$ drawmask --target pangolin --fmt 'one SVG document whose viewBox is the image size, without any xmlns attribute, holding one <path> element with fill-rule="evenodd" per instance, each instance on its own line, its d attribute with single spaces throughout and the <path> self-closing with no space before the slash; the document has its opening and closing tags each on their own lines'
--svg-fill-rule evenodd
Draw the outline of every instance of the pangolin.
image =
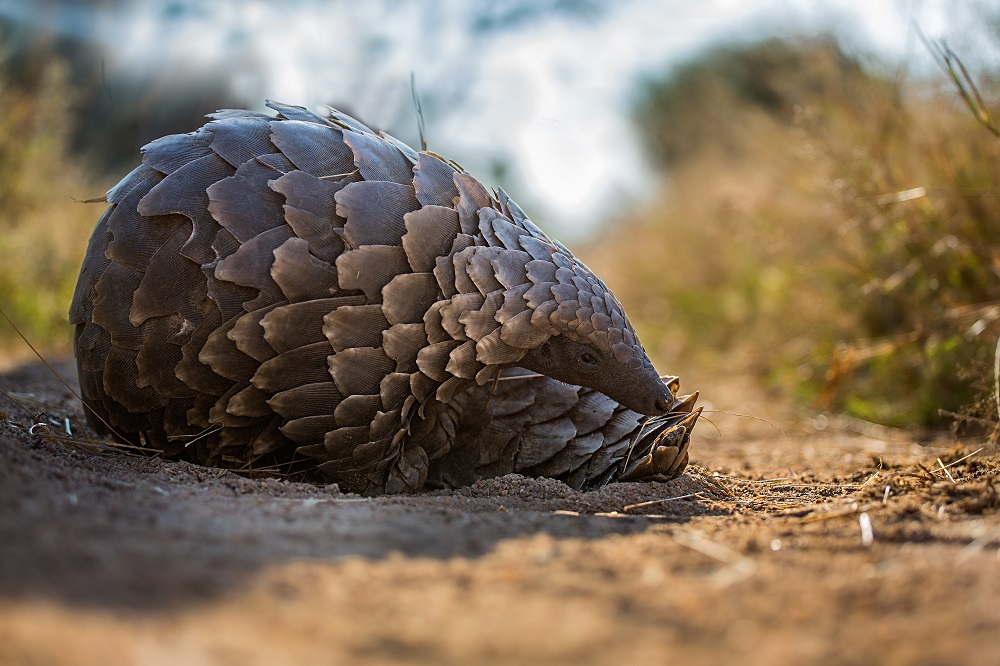
<svg viewBox="0 0 1000 666">
<path fill-rule="evenodd" d="M 315 470 L 345 490 L 372 495 L 464 486 L 481 478 L 511 473 L 558 478 L 576 488 L 596 487 L 614 480 L 669 479 L 684 471 L 692 426 L 699 417 L 695 395 L 677 397 L 678 378 L 658 376 L 618 301 L 602 281 L 565 247 L 542 232 L 500 188 L 492 193 L 455 163 L 409 146 L 330 107 L 324 116 L 301 107 L 268 102 L 277 115 L 223 109 L 195 132 L 164 137 L 144 146 L 142 163 L 106 194 L 107 209 L 93 231 L 70 310 L 82 396 L 92 428 L 165 455 L 207 465 L 264 471 Z"/>
</svg>

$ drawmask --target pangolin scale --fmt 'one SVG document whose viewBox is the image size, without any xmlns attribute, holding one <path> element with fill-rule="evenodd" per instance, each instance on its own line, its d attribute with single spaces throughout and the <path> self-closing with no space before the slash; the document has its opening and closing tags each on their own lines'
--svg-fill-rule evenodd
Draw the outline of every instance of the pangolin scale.
<svg viewBox="0 0 1000 666">
<path fill-rule="evenodd" d="M 511 473 L 558 478 L 577 488 L 596 487 L 615 480 L 670 479 L 685 469 L 697 394 L 677 397 L 678 379 L 658 377 L 620 305 L 604 283 L 564 246 L 540 231 L 502 190 L 491 192 L 455 164 L 427 151 L 420 152 L 331 108 L 324 116 L 296 106 L 268 102 L 278 117 L 246 111 L 222 110 L 198 131 L 161 138 L 142 148 L 143 163 L 106 194 L 108 207 L 91 237 L 70 311 L 83 401 L 93 428 L 170 457 L 243 470 L 312 470 L 352 492 L 376 494 L 468 485 L 481 478 Z"/>
</svg>

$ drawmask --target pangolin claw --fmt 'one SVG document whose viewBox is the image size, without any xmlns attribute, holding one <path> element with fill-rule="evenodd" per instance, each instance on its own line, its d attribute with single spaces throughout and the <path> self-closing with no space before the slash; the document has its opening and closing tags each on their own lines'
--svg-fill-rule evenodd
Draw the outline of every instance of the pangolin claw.
<svg viewBox="0 0 1000 666">
<path fill-rule="evenodd" d="M 697 392 L 678 402 L 681 408 L 663 416 L 650 418 L 647 422 L 644 431 L 635 439 L 632 460 L 626 459 L 625 468 L 618 480 L 624 481 L 668 481 L 680 475 L 687 466 L 689 459 L 690 433 L 702 412 L 702 407 L 692 410 Z"/>
</svg>

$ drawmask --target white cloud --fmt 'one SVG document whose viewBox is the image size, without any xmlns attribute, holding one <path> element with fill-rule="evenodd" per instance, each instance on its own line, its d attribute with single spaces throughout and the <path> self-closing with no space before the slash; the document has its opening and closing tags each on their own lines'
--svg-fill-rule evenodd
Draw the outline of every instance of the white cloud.
<svg viewBox="0 0 1000 666">
<path fill-rule="evenodd" d="M 839 0 L 680 1 L 623 0 L 593 23 L 577 19 L 541 20 L 505 33 L 486 35 L 473 29 L 473 17 L 486 6 L 461 0 L 424 3 L 377 0 L 332 3 L 310 0 L 270 3 L 241 0 L 175 0 L 171 3 L 135 3 L 120 13 L 87 22 L 79 16 L 64 19 L 65 27 L 102 32 L 112 53 L 111 65 L 123 68 L 199 67 L 227 71 L 240 93 L 301 104 L 344 102 L 367 123 L 410 138 L 416 133 L 409 93 L 409 72 L 415 72 L 424 97 L 438 103 L 427 105 L 429 134 L 434 147 L 486 179 L 491 159 L 510 160 L 512 195 L 562 233 L 572 233 L 600 219 L 625 194 L 637 197 L 648 185 L 646 170 L 628 119 L 628 98 L 638 72 L 658 71 L 718 40 L 741 38 L 775 28 L 817 30 L 846 21 L 851 37 L 895 57 L 912 56 L 916 47 L 908 26 L 912 16 L 930 36 L 944 34 L 955 21 L 954 4 L 945 1 Z M 0 13 L 11 14 L 11 5 L 0 0 Z"/>
</svg>

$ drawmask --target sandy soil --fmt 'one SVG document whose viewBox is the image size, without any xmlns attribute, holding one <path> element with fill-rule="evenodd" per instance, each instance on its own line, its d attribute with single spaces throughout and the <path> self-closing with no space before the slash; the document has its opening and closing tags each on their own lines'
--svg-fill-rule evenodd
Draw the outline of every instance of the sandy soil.
<svg viewBox="0 0 1000 666">
<path fill-rule="evenodd" d="M 1000 664 L 1000 453 L 982 441 L 917 443 L 907 435 L 836 419 L 806 419 L 763 403 L 747 405 L 746 390 L 716 404 L 768 417 L 783 433 L 760 421 L 717 414 L 697 434 L 689 473 L 668 484 L 617 484 L 595 492 L 579 493 L 555 481 L 506 476 L 455 492 L 369 499 L 276 479 L 248 479 L 226 472 L 125 454 L 82 440 L 76 401 L 43 367 L 30 364 L 0 377 L 0 420 L 0 664 L 298 664 L 302 663 L 553 664 L 693 663 Z"/>
</svg>

